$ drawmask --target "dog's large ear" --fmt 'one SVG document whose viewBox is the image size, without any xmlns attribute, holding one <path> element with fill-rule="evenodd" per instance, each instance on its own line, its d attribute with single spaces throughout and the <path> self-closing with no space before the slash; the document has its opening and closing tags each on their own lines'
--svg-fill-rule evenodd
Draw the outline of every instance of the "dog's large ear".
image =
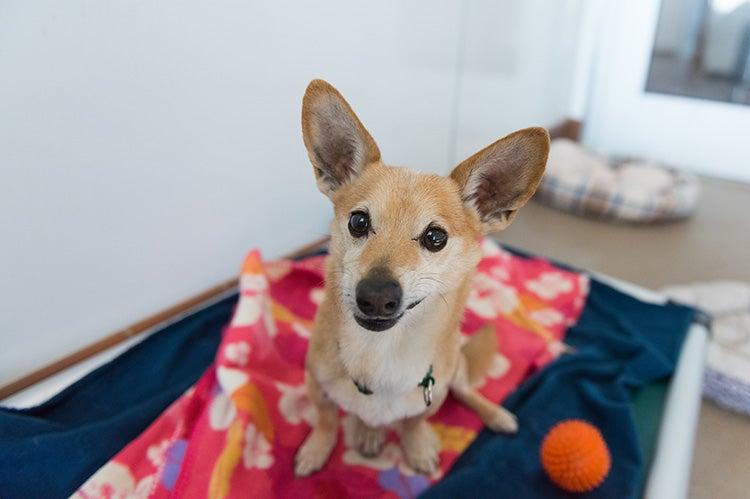
<svg viewBox="0 0 750 499">
<path fill-rule="evenodd" d="M 537 127 L 517 131 L 491 144 L 465 160 L 454 169 L 449 176 L 460 185 L 462 199 L 467 206 L 478 213 L 484 233 L 500 230 L 508 226 L 517 212 L 534 193 L 543 175 L 549 151 L 549 135 L 545 129 Z"/>
<path fill-rule="evenodd" d="M 380 159 L 380 152 L 375 142 L 341 94 L 330 84 L 322 80 L 312 80 L 308 86 L 303 99 L 302 114 L 302 123 L 303 139 L 313 166 L 318 186 L 323 193 L 330 197 L 334 191 L 361 173 L 366 166 Z"/>
</svg>

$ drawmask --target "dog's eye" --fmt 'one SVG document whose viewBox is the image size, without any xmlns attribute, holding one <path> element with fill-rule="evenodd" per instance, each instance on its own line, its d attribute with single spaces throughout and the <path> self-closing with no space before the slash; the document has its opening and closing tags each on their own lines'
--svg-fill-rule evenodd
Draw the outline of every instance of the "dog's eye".
<svg viewBox="0 0 750 499">
<path fill-rule="evenodd" d="M 421 241 L 422 246 L 430 251 L 435 252 L 442 250 L 447 245 L 448 235 L 444 230 L 436 227 L 429 227 L 423 234 L 420 241 Z"/>
<path fill-rule="evenodd" d="M 357 211 L 351 214 L 348 225 L 349 231 L 353 237 L 358 238 L 367 235 L 370 229 L 370 219 L 368 213 Z"/>
</svg>

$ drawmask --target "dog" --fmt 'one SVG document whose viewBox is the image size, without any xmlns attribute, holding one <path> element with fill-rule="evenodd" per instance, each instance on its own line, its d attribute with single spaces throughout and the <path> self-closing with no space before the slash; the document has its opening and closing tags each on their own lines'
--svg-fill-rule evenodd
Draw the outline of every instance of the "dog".
<svg viewBox="0 0 750 499">
<path fill-rule="evenodd" d="M 432 475 L 439 467 L 439 442 L 427 419 L 439 409 L 449 393 L 477 413 L 490 430 L 509 433 L 517 432 L 518 424 L 514 414 L 484 398 L 476 389 L 496 350 L 496 332 L 490 328 L 478 332 L 463 347 L 459 328 L 475 269 L 481 257 L 480 242 L 484 234 L 506 228 L 535 191 L 543 175 L 549 150 L 549 135 L 544 128 L 527 128 L 503 137 L 462 162 L 446 177 L 383 164 L 378 146 L 342 95 L 324 80 L 312 80 L 305 91 L 302 108 L 303 139 L 319 190 L 333 202 L 334 214 L 325 279 L 325 294 L 317 313 L 306 359 L 306 385 L 318 418 L 295 456 L 295 474 L 301 478 L 323 468 L 336 444 L 340 408 L 356 418 L 355 446 L 363 456 L 374 457 L 383 448 L 388 428 L 397 428 L 405 461 L 417 472 Z"/>
</svg>

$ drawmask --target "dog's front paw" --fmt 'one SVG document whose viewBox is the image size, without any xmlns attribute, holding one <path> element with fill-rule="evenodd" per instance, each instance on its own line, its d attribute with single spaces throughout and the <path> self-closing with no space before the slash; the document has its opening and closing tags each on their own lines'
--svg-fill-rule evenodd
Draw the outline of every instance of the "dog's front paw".
<svg viewBox="0 0 750 499">
<path fill-rule="evenodd" d="M 355 448 L 365 457 L 371 458 L 379 455 L 385 442 L 386 432 L 385 428 L 371 428 L 358 419 L 354 437 Z"/>
<path fill-rule="evenodd" d="M 430 425 L 426 421 L 422 421 L 404 430 L 401 437 L 401 445 L 406 460 L 410 467 L 416 471 L 427 475 L 431 475 L 438 471 L 440 443 L 439 439 Z"/>
<path fill-rule="evenodd" d="M 321 469 L 326 463 L 335 444 L 336 433 L 334 433 L 313 430 L 298 451 L 295 457 L 295 475 L 299 477 L 305 477 Z"/>
<path fill-rule="evenodd" d="M 519 427 L 517 417 L 506 409 L 498 405 L 494 411 L 484 421 L 487 427 L 493 431 L 513 434 L 517 432 Z"/>
</svg>

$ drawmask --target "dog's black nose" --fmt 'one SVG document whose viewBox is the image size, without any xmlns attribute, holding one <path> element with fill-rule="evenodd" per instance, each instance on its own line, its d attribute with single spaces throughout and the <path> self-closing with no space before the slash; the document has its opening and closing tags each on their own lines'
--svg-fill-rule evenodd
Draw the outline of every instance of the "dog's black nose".
<svg viewBox="0 0 750 499">
<path fill-rule="evenodd" d="M 399 310 L 402 297 L 402 290 L 398 282 L 391 278 L 379 276 L 373 276 L 362 279 L 358 284 L 356 288 L 356 302 L 360 311 L 367 316 L 372 317 L 389 317 L 395 315 Z"/>
</svg>

